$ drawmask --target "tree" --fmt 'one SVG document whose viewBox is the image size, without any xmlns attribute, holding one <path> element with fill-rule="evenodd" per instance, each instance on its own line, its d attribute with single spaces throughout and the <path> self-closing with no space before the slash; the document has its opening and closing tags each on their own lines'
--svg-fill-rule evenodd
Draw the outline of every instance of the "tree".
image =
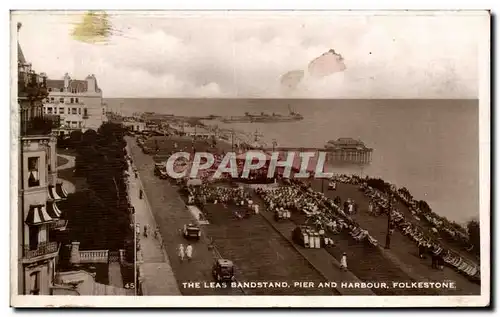
<svg viewBox="0 0 500 317">
<path fill-rule="evenodd" d="M 97 136 L 97 132 L 91 129 L 88 130 L 84 132 L 86 133 L 83 133 L 82 141 L 83 145 L 91 145 L 96 143 L 98 135 Z"/>
<path fill-rule="evenodd" d="M 478 220 L 470 220 L 467 224 L 467 229 L 469 237 L 469 240 L 470 244 L 474 246 L 474 250 L 478 255 L 480 251 L 480 224 Z"/>
<path fill-rule="evenodd" d="M 76 131 L 72 131 L 70 134 L 69 140 L 69 144 L 72 148 L 76 148 L 75 149 L 79 147 L 81 143 L 83 138 L 83 134 L 81 131 L 77 130 Z"/>
</svg>

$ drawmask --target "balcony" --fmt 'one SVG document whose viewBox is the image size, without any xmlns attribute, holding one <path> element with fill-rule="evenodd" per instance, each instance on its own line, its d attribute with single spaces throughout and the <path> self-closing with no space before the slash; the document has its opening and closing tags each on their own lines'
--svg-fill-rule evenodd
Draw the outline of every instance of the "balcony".
<svg viewBox="0 0 500 317">
<path fill-rule="evenodd" d="M 40 260 L 42 260 L 38 258 L 42 257 L 47 259 L 56 256 L 59 250 L 59 242 L 43 242 L 39 243 L 36 249 L 32 249 L 29 245 L 24 245 L 23 260 L 24 263 Z"/>
<path fill-rule="evenodd" d="M 47 135 L 51 133 L 52 129 L 58 127 L 57 121 L 53 120 L 53 118 L 49 117 L 35 117 L 25 121 L 21 121 L 21 135 L 24 136 L 43 135 Z"/>
</svg>

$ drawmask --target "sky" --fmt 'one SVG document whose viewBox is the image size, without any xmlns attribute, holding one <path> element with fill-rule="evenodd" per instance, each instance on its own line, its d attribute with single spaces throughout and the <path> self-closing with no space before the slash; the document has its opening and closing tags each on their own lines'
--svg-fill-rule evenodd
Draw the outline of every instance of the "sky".
<svg viewBox="0 0 500 317">
<path fill-rule="evenodd" d="M 317 13 L 239 12 L 190 12 L 186 13 L 108 12 L 114 33 L 106 43 L 90 44 L 75 40 L 70 33 L 82 19 L 82 12 L 35 12 L 14 13 L 12 23 L 22 22 L 22 27 L 18 34 L 18 40 L 27 59 L 37 72 L 45 72 L 52 79 L 61 79 L 67 71 L 73 79 L 83 79 L 90 74 L 95 75 L 105 97 L 196 98 L 380 98 L 477 98 L 479 77 L 478 67 L 480 34 L 488 24 L 486 16 L 449 14 L 431 15 L 379 15 L 355 13 L 345 14 L 330 12 Z M 332 48 L 344 58 L 346 70 L 319 79 L 306 75 L 295 91 L 284 93 L 280 86 L 280 78 L 284 73 L 294 70 L 307 70 L 307 63 Z"/>
</svg>

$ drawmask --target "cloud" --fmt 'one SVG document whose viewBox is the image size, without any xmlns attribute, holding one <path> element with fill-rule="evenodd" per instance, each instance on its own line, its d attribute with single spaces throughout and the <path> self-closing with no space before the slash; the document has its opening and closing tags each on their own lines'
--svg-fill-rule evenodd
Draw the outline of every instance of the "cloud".
<svg viewBox="0 0 500 317">
<path fill-rule="evenodd" d="M 111 21 L 118 34 L 111 38 L 107 45 L 93 45 L 75 41 L 68 35 L 79 17 L 73 14 L 54 14 L 45 12 L 34 15 L 18 14 L 13 19 L 24 23 L 19 36 L 26 58 L 31 60 L 36 70 L 48 73 L 51 78 L 60 78 L 66 71 L 76 78 L 82 78 L 91 73 L 95 74 L 106 97 L 247 97 L 276 98 L 284 97 L 279 82 L 280 76 L 290 70 L 305 69 L 312 59 L 333 48 L 345 58 L 346 71 L 320 80 L 305 78 L 294 96 L 308 98 L 476 98 L 478 89 L 478 36 L 484 19 L 479 17 L 437 16 L 371 16 L 301 16 L 235 13 L 230 15 L 226 13 L 205 15 L 189 13 L 179 15 L 111 14 Z"/>
</svg>

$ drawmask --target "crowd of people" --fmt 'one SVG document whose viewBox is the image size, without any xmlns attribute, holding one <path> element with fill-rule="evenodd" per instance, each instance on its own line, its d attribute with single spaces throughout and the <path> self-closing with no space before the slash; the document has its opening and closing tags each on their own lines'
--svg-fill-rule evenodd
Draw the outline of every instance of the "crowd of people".
<svg viewBox="0 0 500 317">
<path fill-rule="evenodd" d="M 202 207 L 207 204 L 220 204 L 237 206 L 241 207 L 245 207 L 246 213 L 242 214 L 238 211 L 234 211 L 235 215 L 239 218 L 250 216 L 252 213 L 259 214 L 259 206 L 253 202 L 248 192 L 247 193 L 243 187 L 230 187 L 216 186 L 207 184 L 203 184 L 199 186 L 185 186 L 184 192 L 187 196 L 188 204 L 194 205 L 198 205 Z"/>
<path fill-rule="evenodd" d="M 360 241 L 366 240 L 373 245 L 377 245 L 379 242 L 350 217 L 349 211 L 354 209 L 348 206 L 354 206 L 355 202 L 351 200 L 345 202 L 344 208 L 342 208 L 338 197 L 334 201 L 326 196 L 322 193 L 313 191 L 305 182 L 296 180 L 291 182 L 289 186 L 274 188 L 256 188 L 255 191 L 264 201 L 269 211 L 274 212 L 284 209 L 293 212 L 297 212 L 305 214 L 307 218 L 307 223 L 313 224 L 321 231 L 327 230 L 333 234 L 337 234 L 341 232 L 348 232 L 355 240 Z"/>
<path fill-rule="evenodd" d="M 358 185 L 365 195 L 370 198 L 368 212 L 374 215 L 390 214 L 391 227 L 398 229 L 401 233 L 409 238 L 417 244 L 419 255 L 422 259 L 426 259 L 429 254 L 432 260 L 431 267 L 443 270 L 445 263 L 454 268 L 461 273 L 475 280 L 479 279 L 480 275 L 479 267 L 475 264 L 463 258 L 454 252 L 443 247 L 432 234 L 426 233 L 422 228 L 407 220 L 402 212 L 397 209 L 390 201 L 399 198 L 403 200 L 409 198 L 405 190 L 397 190 L 394 185 L 390 186 L 391 189 L 387 192 L 383 192 L 377 189 L 368 186 L 364 179 L 357 176 L 341 175 L 335 178 L 336 181 L 348 184 Z M 422 213 L 417 207 L 415 201 L 410 205 L 409 209 L 418 221 L 418 216 Z M 433 228 L 435 233 L 437 233 L 437 229 Z M 435 222 L 437 226 L 440 224 Z"/>
</svg>

